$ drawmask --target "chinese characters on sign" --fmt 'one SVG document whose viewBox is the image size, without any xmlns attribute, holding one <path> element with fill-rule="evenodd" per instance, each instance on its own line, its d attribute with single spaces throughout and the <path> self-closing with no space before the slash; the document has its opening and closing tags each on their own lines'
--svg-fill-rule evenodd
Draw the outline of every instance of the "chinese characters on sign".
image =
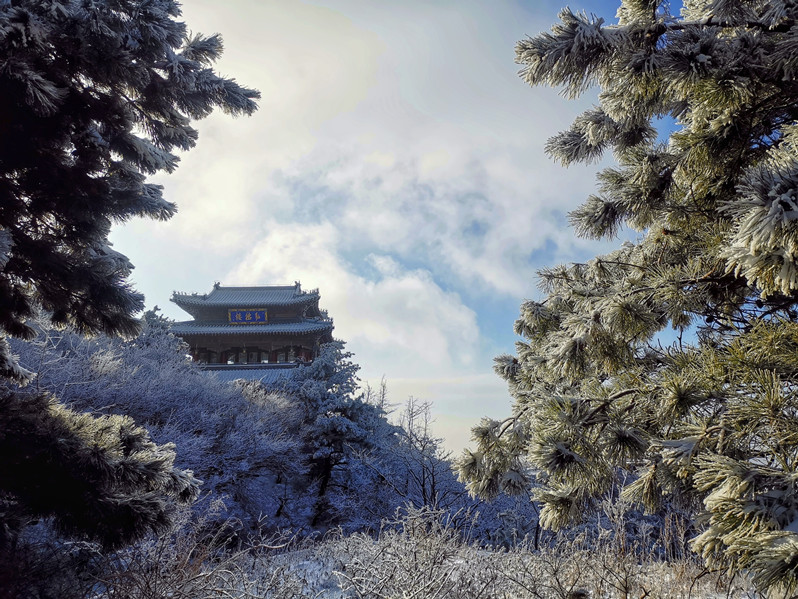
<svg viewBox="0 0 798 599">
<path fill-rule="evenodd" d="M 233 324 L 263 324 L 267 322 L 267 309 L 228 309 L 229 322 Z"/>
</svg>

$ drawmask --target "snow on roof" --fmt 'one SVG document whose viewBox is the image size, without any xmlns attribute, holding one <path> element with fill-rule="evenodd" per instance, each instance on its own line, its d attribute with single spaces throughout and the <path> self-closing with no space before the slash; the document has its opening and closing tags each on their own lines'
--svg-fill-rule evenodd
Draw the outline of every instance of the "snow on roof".
<svg viewBox="0 0 798 599">
<path fill-rule="evenodd" d="M 223 382 L 231 382 L 239 379 L 260 381 L 265 384 L 271 384 L 275 383 L 281 378 L 289 376 L 295 368 L 291 367 L 283 368 L 257 369 L 247 369 L 231 368 L 220 370 L 207 370 L 206 372 L 216 377 Z"/>
<path fill-rule="evenodd" d="M 298 282 L 293 285 L 284 285 L 241 287 L 223 287 L 217 283 L 210 293 L 205 294 L 173 292 L 172 301 L 181 307 L 188 306 L 193 307 L 198 306 L 239 308 L 261 308 L 273 306 L 281 306 L 311 303 L 319 299 L 319 290 L 303 291 Z"/>
<path fill-rule="evenodd" d="M 228 335 L 233 333 L 237 335 L 270 334 L 303 334 L 329 331 L 333 331 L 333 322 L 328 319 L 308 319 L 296 322 L 238 325 L 227 323 L 207 323 L 192 321 L 177 322 L 172 325 L 171 332 L 179 336 L 197 334 L 207 335 L 224 334 Z"/>
</svg>

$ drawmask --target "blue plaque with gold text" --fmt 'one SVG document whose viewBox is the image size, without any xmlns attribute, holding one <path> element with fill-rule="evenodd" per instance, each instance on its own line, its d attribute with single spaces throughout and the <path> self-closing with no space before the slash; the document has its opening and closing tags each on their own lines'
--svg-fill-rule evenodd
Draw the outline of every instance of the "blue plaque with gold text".
<svg viewBox="0 0 798 599">
<path fill-rule="evenodd" d="M 229 309 L 228 312 L 229 322 L 232 324 L 248 325 L 253 324 L 265 324 L 267 321 L 267 309 Z"/>
</svg>

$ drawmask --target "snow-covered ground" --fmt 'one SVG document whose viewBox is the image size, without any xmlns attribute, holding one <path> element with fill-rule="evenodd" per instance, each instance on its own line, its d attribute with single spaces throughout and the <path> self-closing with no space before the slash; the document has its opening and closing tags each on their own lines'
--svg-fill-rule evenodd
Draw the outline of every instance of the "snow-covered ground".
<svg viewBox="0 0 798 599">
<path fill-rule="evenodd" d="M 312 541 L 271 538 L 252 550 L 214 555 L 193 533 L 151 546 L 146 560 L 133 555 L 124 561 L 124 570 L 104 589 L 109 597 L 136 596 L 130 585 L 158 587 L 164 597 L 208 597 L 289 599 L 307 597 L 322 599 L 410 599 L 469 599 L 516 598 L 521 599 L 632 598 L 753 598 L 758 596 L 744 576 L 707 571 L 693 558 L 665 561 L 648 552 L 610 542 L 597 544 L 581 536 L 536 550 L 528 544 L 505 550 L 480 547 L 462 539 L 459 532 L 442 524 L 431 512 L 418 511 L 380 532 L 376 538 L 365 534 L 333 535 Z M 157 555 L 159 568 L 152 567 Z"/>
</svg>

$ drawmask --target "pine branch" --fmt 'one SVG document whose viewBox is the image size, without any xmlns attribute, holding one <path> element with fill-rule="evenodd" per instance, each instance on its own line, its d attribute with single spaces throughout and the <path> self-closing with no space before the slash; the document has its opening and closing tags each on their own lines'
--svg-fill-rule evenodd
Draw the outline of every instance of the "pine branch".
<svg viewBox="0 0 798 599">
<path fill-rule="evenodd" d="M 681 31 L 691 29 L 717 28 L 726 29 L 736 29 L 743 28 L 760 30 L 764 32 L 781 33 L 787 33 L 794 27 L 796 23 L 795 19 L 786 19 L 775 26 L 770 26 L 763 22 L 749 21 L 742 23 L 720 20 L 711 16 L 704 19 L 693 21 L 682 21 L 664 24 L 654 30 L 654 32 L 660 32 L 663 26 L 665 29 L 661 31 L 660 35 L 666 31 Z"/>
</svg>

